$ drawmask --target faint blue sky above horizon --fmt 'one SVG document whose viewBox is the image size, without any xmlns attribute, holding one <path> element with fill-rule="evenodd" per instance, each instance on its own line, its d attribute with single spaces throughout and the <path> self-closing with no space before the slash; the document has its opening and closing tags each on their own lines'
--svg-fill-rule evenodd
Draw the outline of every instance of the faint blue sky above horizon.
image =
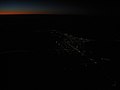
<svg viewBox="0 0 120 90">
<path fill-rule="evenodd" d="M 32 1 L 34 0 L 30 0 L 30 2 L 20 1 L 10 1 L 11 0 L 4 2 L 4 0 L 1 4 L 0 2 L 0 11 L 23 11 L 30 12 L 28 11 L 35 12 L 48 12 L 52 14 L 86 14 L 92 11 L 90 11 L 90 6 L 89 8 L 83 4 L 80 4 L 79 7 L 75 4 L 66 3 L 60 2 L 52 2 L 54 1 L 49 2 L 51 1 L 47 2 L 49 1 L 45 2 L 44 0 L 44 2 L 41 0 L 39 0 L 39 3 L 38 0 Z"/>
</svg>

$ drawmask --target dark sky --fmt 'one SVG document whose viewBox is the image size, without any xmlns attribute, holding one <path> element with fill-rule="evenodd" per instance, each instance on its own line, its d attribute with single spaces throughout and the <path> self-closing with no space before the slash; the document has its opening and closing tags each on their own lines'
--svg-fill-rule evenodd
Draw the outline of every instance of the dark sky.
<svg viewBox="0 0 120 90">
<path fill-rule="evenodd" d="M 58 1 L 48 0 L 2 0 L 0 3 L 0 11 L 3 12 L 10 11 L 8 12 L 12 11 L 11 12 L 15 11 L 13 12 L 17 11 L 28 12 L 26 11 L 35 12 L 47 12 L 51 14 L 87 14 L 92 12 L 93 11 L 95 10 L 92 8 L 92 4 L 83 2 L 69 1 L 62 0 Z"/>
<path fill-rule="evenodd" d="M 45 12 L 49 14 L 78 14 L 87 15 L 85 14 L 90 15 L 103 15 L 107 16 L 114 15 L 112 16 L 116 15 L 120 15 L 119 14 L 118 12 L 120 8 L 117 2 L 101 2 L 103 1 L 99 2 L 93 2 L 83 1 L 85 2 L 79 1 L 79 2 L 76 0 L 71 1 L 65 0 L 58 0 L 60 1 L 52 0 L 1 0 L 0 3 L 0 12 L 39 12 L 37 13 L 41 12 Z"/>
</svg>

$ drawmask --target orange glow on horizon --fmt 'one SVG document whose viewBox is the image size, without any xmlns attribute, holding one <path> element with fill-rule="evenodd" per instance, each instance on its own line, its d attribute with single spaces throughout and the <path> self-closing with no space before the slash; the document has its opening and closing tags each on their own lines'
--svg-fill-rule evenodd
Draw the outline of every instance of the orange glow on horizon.
<svg viewBox="0 0 120 90">
<path fill-rule="evenodd" d="M 24 14 L 50 14 L 47 12 L 19 12 L 13 11 L 15 12 L 7 11 L 9 12 L 6 11 L 4 12 L 0 12 L 0 15 L 11 15 Z"/>
</svg>

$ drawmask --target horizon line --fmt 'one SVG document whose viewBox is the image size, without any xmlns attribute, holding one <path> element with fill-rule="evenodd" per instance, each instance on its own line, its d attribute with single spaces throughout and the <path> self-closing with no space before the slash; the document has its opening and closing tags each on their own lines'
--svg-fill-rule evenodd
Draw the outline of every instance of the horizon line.
<svg viewBox="0 0 120 90">
<path fill-rule="evenodd" d="M 31 14 L 51 14 L 47 12 L 31 12 L 33 11 L 29 12 L 31 11 L 27 12 L 18 11 L 20 12 L 16 11 L 11 11 L 13 12 L 9 11 L 2 11 L 1 13 L 0 11 L 0 15 L 18 15 Z"/>
</svg>

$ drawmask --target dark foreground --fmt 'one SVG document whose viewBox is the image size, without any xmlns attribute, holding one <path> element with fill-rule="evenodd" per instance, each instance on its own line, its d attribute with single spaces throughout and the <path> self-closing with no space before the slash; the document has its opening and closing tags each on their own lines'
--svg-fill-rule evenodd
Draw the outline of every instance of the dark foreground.
<svg viewBox="0 0 120 90">
<path fill-rule="evenodd" d="M 6 83 L 8 80 L 8 88 L 22 89 L 25 88 L 27 89 L 30 88 L 37 90 L 44 88 L 59 88 L 63 89 L 63 87 L 67 89 L 68 88 L 79 88 L 83 90 L 86 89 L 104 90 L 111 89 L 115 90 L 117 85 L 117 81 L 119 76 L 118 70 L 119 72 L 119 56 L 120 44 L 119 33 L 117 23 L 110 22 L 109 18 L 97 16 L 96 17 L 90 16 L 58 15 L 25 15 L 23 16 L 0 16 L 1 21 L 0 24 L 0 36 L 1 46 L 0 50 L 1 62 L 1 66 L 3 65 L 2 70 L 4 73 L 4 84 L 3 82 L 4 87 L 7 87 Z M 61 32 L 62 34 L 67 33 L 77 37 L 88 38 L 86 39 L 94 40 L 87 43 L 83 44 L 82 50 L 84 50 L 87 52 L 92 52 L 92 54 L 88 53 L 83 55 L 77 53 L 73 54 L 64 51 L 65 47 L 61 48 L 57 51 L 55 50 L 59 47 L 55 42 L 58 41 L 62 42 L 63 38 L 57 38 L 60 36 L 55 33 L 50 33 L 54 30 L 57 32 Z M 105 57 L 107 59 L 101 59 Z M 8 62 L 8 66 L 6 65 Z M 84 42 L 79 42 L 82 43 Z"/>
</svg>

